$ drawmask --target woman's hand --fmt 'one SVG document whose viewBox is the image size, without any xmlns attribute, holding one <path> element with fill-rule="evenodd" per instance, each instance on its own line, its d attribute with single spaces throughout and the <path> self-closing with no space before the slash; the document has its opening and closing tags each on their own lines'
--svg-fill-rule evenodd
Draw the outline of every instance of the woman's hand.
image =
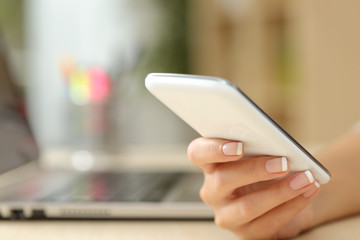
<svg viewBox="0 0 360 240">
<path fill-rule="evenodd" d="M 264 156 L 253 158 L 244 159 L 243 143 L 228 140 L 199 138 L 193 141 L 188 148 L 188 154 L 193 163 L 204 171 L 205 179 L 200 195 L 204 202 L 214 208 L 216 224 L 235 233 L 241 239 L 278 239 L 291 237 L 296 235 L 303 230 L 314 225 L 314 213 L 311 202 L 317 194 L 320 186 L 313 177 L 310 171 L 300 172 L 293 174 L 289 174 L 289 163 L 285 157 Z"/>
</svg>

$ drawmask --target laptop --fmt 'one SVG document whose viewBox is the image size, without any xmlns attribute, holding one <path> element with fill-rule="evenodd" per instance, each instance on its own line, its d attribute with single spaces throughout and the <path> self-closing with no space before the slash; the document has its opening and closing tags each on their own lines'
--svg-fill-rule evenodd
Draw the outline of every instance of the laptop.
<svg viewBox="0 0 360 240">
<path fill-rule="evenodd" d="M 200 172 L 186 172 L 182 171 L 166 172 L 138 171 L 134 170 L 128 171 L 104 172 L 79 172 L 67 170 L 49 170 L 43 169 L 39 161 L 40 153 L 26 117 L 24 100 L 15 83 L 10 70 L 4 42 L 0 35 L 0 215 L 2 219 L 155 219 L 213 219 L 213 211 L 199 199 L 198 193 L 204 178 Z"/>
</svg>

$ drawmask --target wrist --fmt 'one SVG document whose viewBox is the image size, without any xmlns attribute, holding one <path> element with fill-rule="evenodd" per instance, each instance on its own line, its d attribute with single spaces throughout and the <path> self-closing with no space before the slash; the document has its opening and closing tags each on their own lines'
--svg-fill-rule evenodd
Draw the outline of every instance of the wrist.
<svg viewBox="0 0 360 240">
<path fill-rule="evenodd" d="M 340 218 L 360 213 L 360 192 L 358 189 L 358 184 L 360 181 L 360 160 L 360 149 L 358 148 L 360 141 L 360 133 L 352 132 L 337 141 L 319 153 L 316 157 L 332 172 L 332 177 L 329 183 L 321 186 L 320 192 L 314 200 L 312 204 L 314 215 L 314 221 L 313 226 L 317 225 Z"/>
</svg>

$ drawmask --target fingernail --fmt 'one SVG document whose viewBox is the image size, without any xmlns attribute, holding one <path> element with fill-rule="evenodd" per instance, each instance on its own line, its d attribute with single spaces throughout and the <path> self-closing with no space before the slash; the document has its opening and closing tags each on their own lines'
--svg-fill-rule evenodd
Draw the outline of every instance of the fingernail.
<svg viewBox="0 0 360 240">
<path fill-rule="evenodd" d="M 265 166 L 267 171 L 270 173 L 275 173 L 284 172 L 288 170 L 288 166 L 286 157 L 283 157 L 279 158 L 273 159 L 266 161 L 266 162 Z"/>
<path fill-rule="evenodd" d="M 320 187 L 320 185 L 316 180 L 315 183 L 316 188 L 312 188 L 312 189 L 308 191 L 303 194 L 303 197 L 308 198 L 310 198 Z"/>
<path fill-rule="evenodd" d="M 222 146 L 222 150 L 224 154 L 228 156 L 232 156 L 241 155 L 243 152 L 243 144 L 240 142 L 230 142 L 228 143 L 227 143 Z"/>
<path fill-rule="evenodd" d="M 308 170 L 301 174 L 300 174 L 291 180 L 290 185 L 290 186 L 293 190 L 297 190 L 302 188 L 314 182 L 314 178 L 310 171 Z"/>
</svg>

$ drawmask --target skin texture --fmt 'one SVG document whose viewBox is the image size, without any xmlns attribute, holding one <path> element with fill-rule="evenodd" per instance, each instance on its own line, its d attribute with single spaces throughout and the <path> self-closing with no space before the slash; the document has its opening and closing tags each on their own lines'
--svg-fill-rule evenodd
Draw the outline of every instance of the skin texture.
<svg viewBox="0 0 360 240">
<path fill-rule="evenodd" d="M 355 214 L 360 212 L 360 191 L 354 191 L 360 181 L 360 133 L 352 132 L 347 134 L 320 152 L 316 156 L 332 173 L 332 178 L 329 183 L 318 188 L 317 184 L 309 179 L 304 172 L 289 173 L 287 169 L 276 168 L 274 164 L 282 156 L 264 156 L 253 158 L 245 158 L 243 145 L 240 145 L 242 149 L 234 151 L 236 143 L 230 140 L 198 138 L 189 145 L 188 154 L 191 161 L 204 172 L 204 183 L 200 191 L 200 195 L 204 202 L 214 209 L 216 224 L 221 227 L 230 230 L 241 239 L 282 239 L 295 236 L 302 232 L 325 222 Z M 225 146 L 231 146 L 230 150 Z M 285 161 L 289 167 L 289 161 Z"/>
</svg>

